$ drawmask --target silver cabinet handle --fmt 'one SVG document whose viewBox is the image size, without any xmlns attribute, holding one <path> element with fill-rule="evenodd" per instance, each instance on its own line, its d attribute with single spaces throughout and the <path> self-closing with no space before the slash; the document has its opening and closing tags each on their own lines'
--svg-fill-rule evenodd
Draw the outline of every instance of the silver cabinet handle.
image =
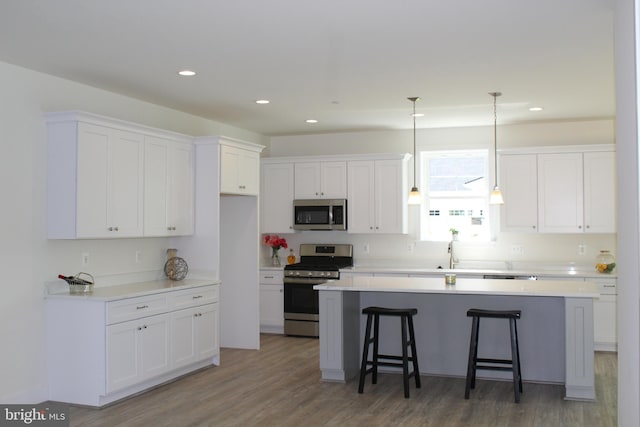
<svg viewBox="0 0 640 427">
<path fill-rule="evenodd" d="M 141 306 L 136 306 L 136 308 L 137 310 L 144 309 L 148 308 L 148 305 L 143 305 Z"/>
<path fill-rule="evenodd" d="M 198 299 L 203 297 L 202 295 L 199 295 L 191 297 L 194 299 Z"/>
<path fill-rule="evenodd" d="M 118 231 L 118 227 L 110 227 L 109 226 L 108 231 Z"/>
</svg>

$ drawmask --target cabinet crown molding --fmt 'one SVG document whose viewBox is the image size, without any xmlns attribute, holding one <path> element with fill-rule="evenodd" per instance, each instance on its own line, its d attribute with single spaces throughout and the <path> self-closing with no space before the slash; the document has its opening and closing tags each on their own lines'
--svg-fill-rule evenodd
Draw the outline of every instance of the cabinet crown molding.
<svg viewBox="0 0 640 427">
<path fill-rule="evenodd" d="M 83 111 L 75 110 L 70 111 L 50 112 L 45 113 L 45 119 L 47 124 L 74 122 L 79 122 L 92 124 L 107 127 L 114 127 L 141 134 L 163 138 L 169 138 L 179 142 L 190 143 L 193 141 L 193 137 L 188 135 L 163 129 L 109 117 Z"/>
<path fill-rule="evenodd" d="M 286 163 L 293 162 L 326 161 L 351 161 L 374 160 L 408 160 L 413 156 L 409 153 L 375 153 L 373 154 L 326 155 L 293 156 L 268 157 L 264 157 L 261 159 L 262 163 Z"/>
<path fill-rule="evenodd" d="M 498 149 L 498 153 L 507 155 L 510 154 L 542 154 L 565 153 L 604 152 L 616 151 L 616 144 L 584 144 L 582 145 L 545 146 L 526 147 L 518 148 L 510 148 Z"/>
<path fill-rule="evenodd" d="M 265 146 L 251 142 L 244 141 L 239 139 L 230 137 L 222 136 L 204 136 L 200 137 L 194 138 L 194 144 L 198 145 L 217 144 L 225 145 L 261 153 L 265 147 Z"/>
</svg>

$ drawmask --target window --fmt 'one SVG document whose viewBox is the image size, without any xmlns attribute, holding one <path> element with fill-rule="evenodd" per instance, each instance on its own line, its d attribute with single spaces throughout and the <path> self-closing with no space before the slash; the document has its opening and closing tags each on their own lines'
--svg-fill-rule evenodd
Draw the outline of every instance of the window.
<svg viewBox="0 0 640 427">
<path fill-rule="evenodd" d="M 420 151 L 420 184 L 424 191 L 424 200 L 420 211 L 421 240 L 449 241 L 451 237 L 451 229 L 459 230 L 459 240 L 474 241 L 490 241 L 490 222 L 488 216 L 488 199 L 489 183 L 488 150 Z"/>
</svg>

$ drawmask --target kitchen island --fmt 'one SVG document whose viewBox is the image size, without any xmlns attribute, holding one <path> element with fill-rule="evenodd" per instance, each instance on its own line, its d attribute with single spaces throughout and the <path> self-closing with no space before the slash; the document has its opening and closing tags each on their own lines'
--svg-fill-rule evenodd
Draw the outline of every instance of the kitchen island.
<svg viewBox="0 0 640 427">
<path fill-rule="evenodd" d="M 549 280 L 499 280 L 458 278 L 455 285 L 446 285 L 443 278 L 363 277 L 357 276 L 314 286 L 319 291 L 320 327 L 320 367 L 324 381 L 345 381 L 358 376 L 363 340 L 364 318 L 361 314 L 362 308 L 373 305 L 391 307 L 416 307 L 419 314 L 415 317 L 417 350 L 422 375 L 465 377 L 466 373 L 471 323 L 465 312 L 470 308 L 522 310 L 522 317 L 518 325 L 523 381 L 564 384 L 566 399 L 589 400 L 595 399 L 593 360 L 594 351 L 593 326 L 593 299 L 600 297 L 597 287 L 592 282 L 573 282 Z M 488 318 L 481 323 L 479 354 L 504 359 L 510 355 L 508 323 Z M 400 352 L 399 323 L 393 319 L 382 319 L 380 327 L 380 352 L 390 354 Z M 508 372 L 483 372 L 477 378 L 508 379 Z M 423 386 L 429 387 L 427 377 Z"/>
</svg>

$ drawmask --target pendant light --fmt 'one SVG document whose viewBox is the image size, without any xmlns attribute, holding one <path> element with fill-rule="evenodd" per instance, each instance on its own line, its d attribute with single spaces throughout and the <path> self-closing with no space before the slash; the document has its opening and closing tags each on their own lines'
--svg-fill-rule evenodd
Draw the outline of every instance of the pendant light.
<svg viewBox="0 0 640 427">
<path fill-rule="evenodd" d="M 413 104 L 413 115 L 412 113 L 413 121 L 413 156 L 414 160 L 413 181 L 413 186 L 410 191 L 408 199 L 408 204 L 413 205 L 419 205 L 421 202 L 421 196 L 416 184 L 416 121 L 416 117 L 415 104 L 421 98 L 417 97 L 410 97 L 408 98 Z"/>
<path fill-rule="evenodd" d="M 497 145 L 497 114 L 496 103 L 497 97 L 503 95 L 499 92 L 488 92 L 494 99 L 494 168 L 495 166 L 494 174 L 495 184 L 491 192 L 489 202 L 491 204 L 504 204 L 504 201 L 502 193 L 498 186 L 498 168 Z"/>
</svg>

